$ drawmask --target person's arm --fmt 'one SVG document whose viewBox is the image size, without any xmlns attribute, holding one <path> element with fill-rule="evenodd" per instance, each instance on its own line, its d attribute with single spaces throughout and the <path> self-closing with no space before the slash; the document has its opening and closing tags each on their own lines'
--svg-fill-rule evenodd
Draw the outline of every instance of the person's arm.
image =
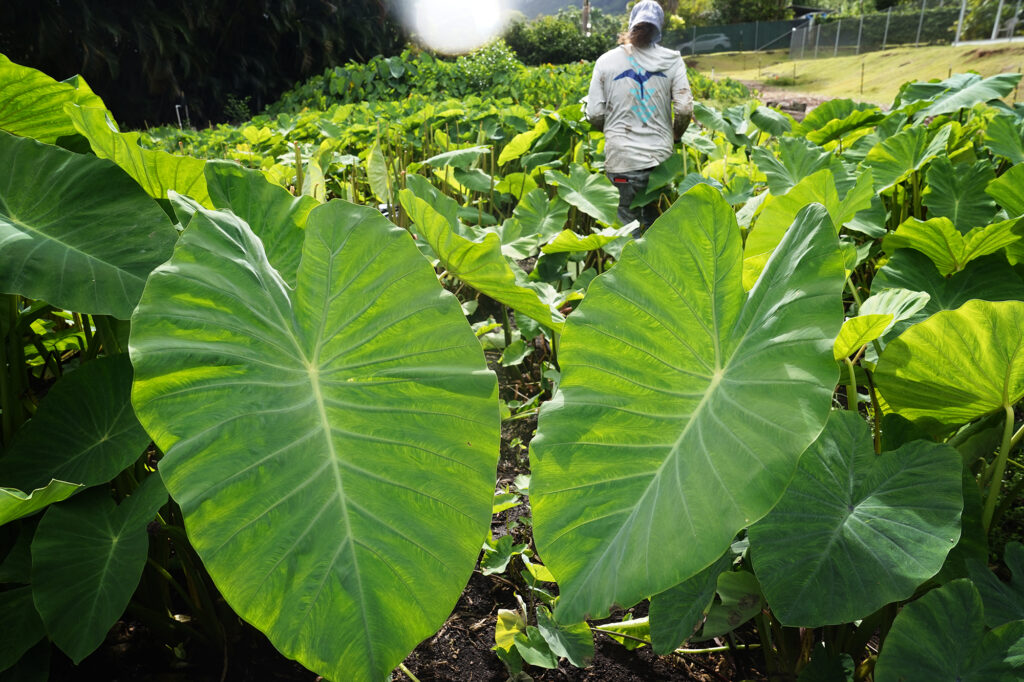
<svg viewBox="0 0 1024 682">
<path fill-rule="evenodd" d="M 604 130 L 605 119 L 607 108 L 607 97 L 602 79 L 599 73 L 599 69 L 596 64 L 594 70 L 589 88 L 587 100 L 586 115 L 587 119 L 593 128 L 600 131 Z"/>
<path fill-rule="evenodd" d="M 674 140 L 678 142 L 686 131 L 690 122 L 693 110 L 693 100 L 684 64 L 680 60 L 680 68 L 673 82 L 672 94 L 674 115 L 673 122 L 673 130 Z"/>
</svg>

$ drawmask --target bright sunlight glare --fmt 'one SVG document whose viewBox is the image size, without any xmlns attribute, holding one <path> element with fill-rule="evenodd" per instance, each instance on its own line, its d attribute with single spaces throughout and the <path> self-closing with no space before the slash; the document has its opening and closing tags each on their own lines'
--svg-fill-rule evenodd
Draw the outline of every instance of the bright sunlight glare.
<svg viewBox="0 0 1024 682">
<path fill-rule="evenodd" d="M 430 49 L 447 54 L 460 54 L 469 52 L 485 44 L 499 34 L 503 27 L 503 0 L 413 0 L 410 16 L 410 28 L 417 40 Z"/>
</svg>

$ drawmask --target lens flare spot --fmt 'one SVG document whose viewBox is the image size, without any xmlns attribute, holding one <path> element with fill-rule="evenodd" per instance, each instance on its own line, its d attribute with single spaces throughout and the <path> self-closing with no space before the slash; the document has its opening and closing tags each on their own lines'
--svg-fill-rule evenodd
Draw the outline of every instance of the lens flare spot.
<svg viewBox="0 0 1024 682">
<path fill-rule="evenodd" d="M 502 30 L 504 13 L 501 0 L 414 0 L 409 14 L 410 28 L 417 40 L 425 46 L 436 51 L 448 54 L 464 54 L 482 46 L 497 36 Z"/>
</svg>

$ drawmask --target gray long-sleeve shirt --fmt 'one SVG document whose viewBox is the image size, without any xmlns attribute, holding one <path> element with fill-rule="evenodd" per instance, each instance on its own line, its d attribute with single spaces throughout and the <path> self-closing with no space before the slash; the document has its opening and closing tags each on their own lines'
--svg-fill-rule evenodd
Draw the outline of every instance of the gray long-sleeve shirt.
<svg viewBox="0 0 1024 682">
<path fill-rule="evenodd" d="M 678 52 L 656 45 L 645 48 L 622 45 L 604 54 L 597 60 L 588 93 L 587 118 L 593 121 L 603 120 L 605 136 L 606 171 L 612 173 L 633 171 L 656 166 L 671 155 L 674 145 L 672 121 L 672 111 L 688 118 L 692 113 L 693 101 L 683 60 Z"/>
</svg>

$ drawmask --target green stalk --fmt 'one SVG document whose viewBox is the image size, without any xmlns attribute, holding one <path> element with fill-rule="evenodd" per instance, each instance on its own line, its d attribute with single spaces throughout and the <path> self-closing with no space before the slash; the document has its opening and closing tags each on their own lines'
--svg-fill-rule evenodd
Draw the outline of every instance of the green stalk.
<svg viewBox="0 0 1024 682">
<path fill-rule="evenodd" d="M 912 190 L 912 196 L 913 216 L 920 219 L 922 213 L 921 208 L 921 192 L 919 172 L 918 171 L 914 171 L 911 176 Z"/>
<path fill-rule="evenodd" d="M 858 398 L 854 364 L 849 358 L 845 358 L 845 363 L 847 367 L 848 377 L 846 386 L 847 404 L 847 410 L 858 412 Z"/>
<path fill-rule="evenodd" d="M 295 156 L 296 182 L 295 189 L 296 196 L 302 196 L 303 192 L 303 187 L 304 177 L 301 158 L 301 151 L 297 140 L 293 145 Z"/>
<path fill-rule="evenodd" d="M 103 349 L 107 355 L 114 355 L 123 353 L 124 349 L 119 345 L 116 332 L 109 316 L 103 315 L 94 315 L 93 319 L 97 329 L 97 334 Z"/>
<path fill-rule="evenodd" d="M 26 383 L 24 353 L 19 327 L 19 297 L 15 295 L 0 295 L 0 316 L 4 321 L 0 327 L 6 330 L 6 334 L 0 340 L 0 411 L 2 419 L 2 431 L 0 431 L 0 443 L 5 445 L 10 443 L 14 433 L 24 420 L 24 408 L 21 402 L 21 397 L 25 390 Z"/>
<path fill-rule="evenodd" d="M 872 407 L 872 418 L 874 423 L 873 436 L 874 446 L 876 454 L 881 454 L 881 428 L 882 410 L 878 400 L 872 373 L 864 367 L 864 371 L 867 378 Z"/>
<path fill-rule="evenodd" d="M 403 664 L 405 663 L 399 663 L 398 669 L 412 681 L 410 682 L 420 682 L 418 678 Z"/>
<path fill-rule="evenodd" d="M 715 653 L 729 651 L 743 651 L 761 649 L 762 644 L 738 644 L 731 646 L 722 646 L 699 649 L 688 649 L 682 648 L 674 650 L 674 653 L 683 655 L 692 654 L 700 654 Z"/>
<path fill-rule="evenodd" d="M 1006 419 L 1002 443 L 999 453 L 994 463 L 986 496 L 982 519 L 985 532 L 989 532 L 999 495 L 1009 453 L 1012 448 L 1013 438 L 1014 414 L 1013 409 L 1008 400 L 1004 404 Z"/>
<path fill-rule="evenodd" d="M 768 617 L 763 610 L 755 616 L 756 628 L 761 642 L 761 646 L 768 675 L 771 676 L 779 672 L 781 668 L 778 657 L 778 653 L 773 647 L 771 641 L 771 629 L 768 621 Z"/>
</svg>

